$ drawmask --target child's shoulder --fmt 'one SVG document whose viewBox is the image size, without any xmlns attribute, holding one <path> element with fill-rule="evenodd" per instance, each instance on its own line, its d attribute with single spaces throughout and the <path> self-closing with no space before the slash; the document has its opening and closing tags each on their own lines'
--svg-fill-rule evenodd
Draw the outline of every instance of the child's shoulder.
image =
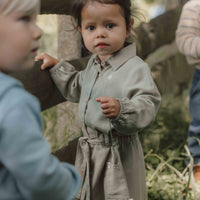
<svg viewBox="0 0 200 200">
<path fill-rule="evenodd" d="M 137 56 L 132 57 L 130 60 L 130 61 L 140 65 L 147 65 L 145 61 L 143 59 L 136 55 Z"/>
<path fill-rule="evenodd" d="M 138 67 L 141 68 L 146 68 L 147 66 L 147 64 L 138 56 L 137 55 L 136 44 L 134 43 L 132 43 L 128 45 L 121 50 L 116 56 L 117 57 L 114 57 L 115 62 L 113 63 L 122 64 L 127 67 L 133 67 L 133 65 L 136 69 Z"/>
<path fill-rule="evenodd" d="M 138 68 L 149 69 L 148 64 L 142 59 L 138 56 L 133 56 L 135 57 L 130 58 L 127 62 L 126 64 L 131 66 L 135 66 L 133 67 Z"/>
<path fill-rule="evenodd" d="M 0 96 L 5 96 L 12 92 L 18 90 L 16 91 L 21 91 L 21 90 L 23 87 L 22 83 L 16 79 L 6 74 L 0 73 Z"/>
</svg>

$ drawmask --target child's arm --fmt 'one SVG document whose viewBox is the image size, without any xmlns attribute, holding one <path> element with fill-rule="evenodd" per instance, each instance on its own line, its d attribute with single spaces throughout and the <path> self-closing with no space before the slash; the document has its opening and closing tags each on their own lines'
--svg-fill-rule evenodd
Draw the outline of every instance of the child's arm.
<svg viewBox="0 0 200 200">
<path fill-rule="evenodd" d="M 78 191 L 80 184 L 80 176 L 77 172 L 74 167 L 66 163 L 59 162 L 58 159 L 50 154 L 50 146 L 44 138 L 42 132 L 42 125 L 40 115 L 39 103 L 31 96 L 27 95 L 21 91 L 20 96 L 12 105 L 10 104 L 4 115 L 3 122 L 0 120 L 1 127 L 3 131 L 0 142 L 0 159 L 4 166 L 12 176 L 9 177 L 17 184 L 18 188 L 24 199 L 41 200 L 53 200 L 57 199 L 62 200 L 72 199 Z"/>
<path fill-rule="evenodd" d="M 49 71 L 54 82 L 61 93 L 66 99 L 73 102 L 77 102 L 79 101 L 81 88 L 84 71 L 77 71 L 73 65 L 66 61 L 62 59 L 60 61 L 57 59 L 45 53 L 43 53 L 36 56 L 35 60 L 37 61 L 41 60 L 44 62 L 41 66 L 41 70 L 45 69 L 49 67 L 52 67 Z"/>
<path fill-rule="evenodd" d="M 42 66 L 41 64 L 41 69 L 43 70 L 49 67 L 53 67 L 54 66 L 58 63 L 59 63 L 59 60 L 45 53 L 42 53 L 40 54 L 35 57 L 35 61 L 39 61 L 42 60 L 43 62 Z"/>
<path fill-rule="evenodd" d="M 119 134 L 125 135 L 124 134 L 130 135 L 148 126 L 154 119 L 157 113 L 160 104 L 161 98 L 160 94 L 152 78 L 151 73 L 149 68 L 146 64 L 134 65 L 135 70 L 130 69 L 129 73 L 126 78 L 126 86 L 125 90 L 127 95 L 126 97 L 117 98 L 120 105 L 120 109 L 119 113 L 116 118 L 111 119 L 111 125 L 113 130 L 115 130 Z"/>
<path fill-rule="evenodd" d="M 176 43 L 178 48 L 180 52 L 187 56 L 189 56 L 193 58 L 200 58 L 200 10 L 200 3 L 196 1 L 189 1 L 184 5 L 176 33 Z"/>
</svg>

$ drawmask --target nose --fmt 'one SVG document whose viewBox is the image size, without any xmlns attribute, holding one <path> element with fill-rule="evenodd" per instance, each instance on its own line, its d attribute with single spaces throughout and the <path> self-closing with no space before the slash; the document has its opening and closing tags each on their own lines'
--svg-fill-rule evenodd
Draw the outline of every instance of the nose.
<svg viewBox="0 0 200 200">
<path fill-rule="evenodd" d="M 96 38 L 105 38 L 106 37 L 106 33 L 104 28 L 103 27 L 99 27 L 96 31 L 97 31 Z"/>
<path fill-rule="evenodd" d="M 42 30 L 36 25 L 34 25 L 33 30 L 33 37 L 35 40 L 39 40 L 41 38 L 42 34 Z"/>
</svg>

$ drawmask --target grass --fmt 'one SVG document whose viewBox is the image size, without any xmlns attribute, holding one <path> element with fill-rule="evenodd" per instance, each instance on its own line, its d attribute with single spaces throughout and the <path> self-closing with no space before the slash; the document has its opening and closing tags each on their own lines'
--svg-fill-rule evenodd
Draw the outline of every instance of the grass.
<svg viewBox="0 0 200 200">
<path fill-rule="evenodd" d="M 140 138 L 143 146 L 145 157 L 146 171 L 148 192 L 149 200 L 196 200 L 200 198 L 200 185 L 195 184 L 192 174 L 193 164 L 193 159 L 191 156 L 187 147 L 187 142 L 188 128 L 190 120 L 189 112 L 188 107 L 188 89 L 182 94 L 184 95 L 178 97 L 174 97 L 164 96 L 162 104 L 154 123 L 153 123 L 141 133 Z M 186 166 L 186 160 L 188 164 Z M 188 186 L 192 186 L 192 188 Z"/>
</svg>

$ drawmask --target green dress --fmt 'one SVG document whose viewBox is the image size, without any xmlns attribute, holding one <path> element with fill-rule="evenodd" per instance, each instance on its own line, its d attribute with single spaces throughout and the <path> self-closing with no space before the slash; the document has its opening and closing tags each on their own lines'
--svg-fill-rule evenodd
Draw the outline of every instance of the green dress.
<svg viewBox="0 0 200 200">
<path fill-rule="evenodd" d="M 147 64 L 136 55 L 136 49 L 135 44 L 130 44 L 102 63 L 99 62 L 97 55 L 92 55 L 85 70 L 79 72 L 70 64 L 63 60 L 50 70 L 52 77 L 58 88 L 67 100 L 74 102 L 79 102 L 79 116 L 80 124 L 83 134 L 78 143 L 75 166 L 81 171 L 82 177 L 82 187 L 79 194 L 80 200 L 131 200 L 147 200 L 147 195 L 145 177 L 145 172 L 143 152 L 138 137 L 138 133 L 149 124 L 155 117 L 159 107 L 161 99 L 159 92 L 151 76 L 151 73 Z M 120 101 L 120 114 L 114 119 L 108 119 L 102 113 L 100 105 L 95 99 L 100 96 L 114 97 Z"/>
</svg>

